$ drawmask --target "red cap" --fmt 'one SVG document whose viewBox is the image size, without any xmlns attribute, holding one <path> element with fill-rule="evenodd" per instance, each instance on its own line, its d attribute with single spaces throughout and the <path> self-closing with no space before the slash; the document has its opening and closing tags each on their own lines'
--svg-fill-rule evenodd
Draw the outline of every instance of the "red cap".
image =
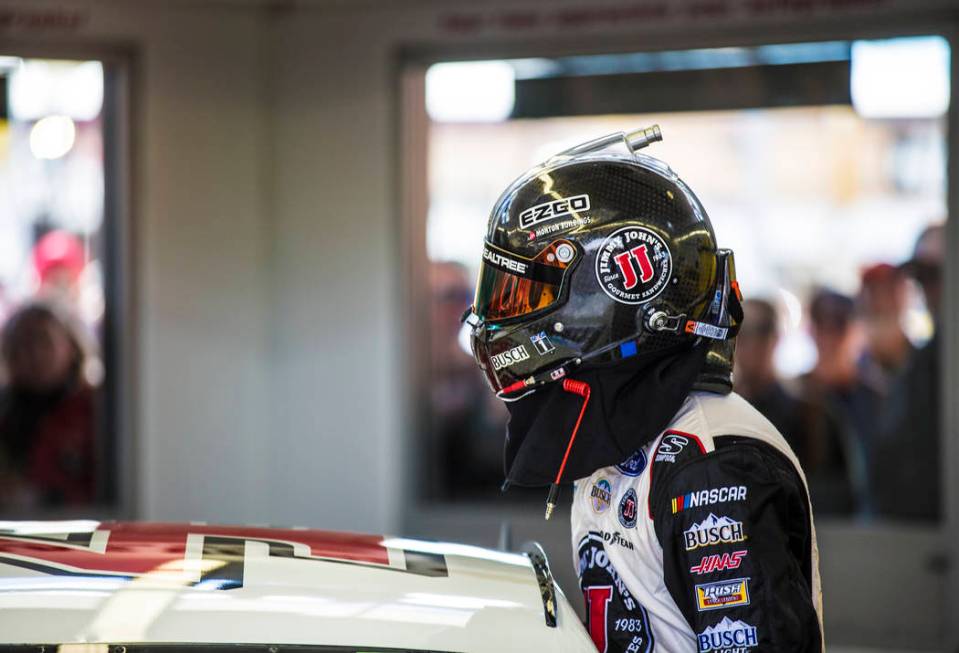
<svg viewBox="0 0 959 653">
<path fill-rule="evenodd" d="M 39 240 L 33 249 L 34 266 L 41 283 L 45 282 L 53 271 L 57 269 L 64 269 L 69 272 L 71 279 L 77 279 L 84 267 L 84 255 L 83 246 L 77 238 L 65 231 L 56 230 L 48 233 Z"/>
</svg>

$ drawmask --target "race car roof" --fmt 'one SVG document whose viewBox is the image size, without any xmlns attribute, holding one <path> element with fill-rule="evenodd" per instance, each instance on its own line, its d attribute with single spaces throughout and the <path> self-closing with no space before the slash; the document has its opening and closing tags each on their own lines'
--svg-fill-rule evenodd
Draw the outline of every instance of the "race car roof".
<svg viewBox="0 0 959 653">
<path fill-rule="evenodd" d="M 450 651 L 553 650 L 589 651 L 592 645 L 563 596 L 548 597 L 543 590 L 543 569 L 526 556 L 461 545 L 317 530 L 214 526 L 201 524 L 84 522 L 0 522 L 0 644 L 126 643 L 324 645 L 359 650 L 392 649 Z M 549 607 L 555 616 L 554 626 L 549 625 Z"/>
</svg>

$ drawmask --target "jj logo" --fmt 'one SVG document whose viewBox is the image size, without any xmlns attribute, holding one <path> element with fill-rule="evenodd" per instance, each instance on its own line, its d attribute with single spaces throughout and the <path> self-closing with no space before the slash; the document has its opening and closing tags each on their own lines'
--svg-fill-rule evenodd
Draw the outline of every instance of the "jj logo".
<svg viewBox="0 0 959 653">
<path fill-rule="evenodd" d="M 623 289 L 632 290 L 639 282 L 646 283 L 653 278 L 654 272 L 646 244 L 642 244 L 627 251 L 614 256 L 613 260 L 617 265 L 623 278 Z M 638 277 L 633 261 L 638 265 L 639 271 Z"/>
</svg>

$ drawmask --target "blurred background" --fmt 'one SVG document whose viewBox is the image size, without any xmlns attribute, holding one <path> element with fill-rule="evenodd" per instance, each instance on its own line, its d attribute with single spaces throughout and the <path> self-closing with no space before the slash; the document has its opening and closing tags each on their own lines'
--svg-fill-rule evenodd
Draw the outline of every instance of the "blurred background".
<svg viewBox="0 0 959 653">
<path fill-rule="evenodd" d="M 569 598 L 579 602 L 568 539 L 568 510 L 545 524 L 540 489 L 500 491 L 505 413 L 475 368 L 459 318 L 470 303 L 488 210 L 511 179 L 552 154 L 593 137 L 659 123 L 665 138 L 647 151 L 665 161 L 700 195 L 723 246 L 734 249 L 748 316 L 737 349 L 736 388 L 780 428 L 805 466 L 819 529 L 829 650 L 952 651 L 959 645 L 953 590 L 959 582 L 959 263 L 956 109 L 952 100 L 959 7 L 945 0 L 691 0 L 467 2 L 430 0 L 98 0 L 0 2 L 0 517 L 11 518 L 85 517 L 297 525 L 442 538 L 494 546 L 540 539 Z"/>
</svg>

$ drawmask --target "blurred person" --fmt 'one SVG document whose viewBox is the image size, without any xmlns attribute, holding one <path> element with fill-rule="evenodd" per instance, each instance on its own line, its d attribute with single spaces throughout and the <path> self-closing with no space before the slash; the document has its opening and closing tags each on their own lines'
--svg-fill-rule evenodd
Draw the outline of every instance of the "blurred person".
<svg viewBox="0 0 959 653">
<path fill-rule="evenodd" d="M 502 457 L 500 435 L 506 412 L 499 406 L 491 406 L 484 388 L 482 376 L 476 369 L 471 356 L 463 347 L 464 341 L 460 339 L 463 307 L 472 301 L 473 284 L 466 267 L 456 261 L 432 262 L 429 273 L 432 300 L 430 306 L 430 374 L 431 428 L 438 445 L 431 450 L 440 452 L 441 462 L 433 467 L 440 475 L 434 490 L 451 497 L 485 494 L 498 489 L 502 475 Z"/>
<path fill-rule="evenodd" d="M 779 340 L 780 328 L 777 310 L 771 302 L 761 299 L 746 299 L 743 303 L 744 320 L 736 342 L 736 355 L 734 365 L 734 389 L 775 425 L 798 455 L 802 448 L 797 438 L 801 432 L 801 419 L 800 402 L 788 392 L 780 381 L 775 369 L 774 356 Z M 808 472 L 808 468 L 804 463 L 804 469 Z"/>
<path fill-rule="evenodd" d="M 87 347 L 80 327 L 57 306 L 51 303 L 32 302 L 12 313 L 3 329 L 0 350 L 8 379 L 8 385 L 0 398 L 0 504 L 7 508 L 49 507 L 88 504 L 93 498 L 95 477 L 94 460 L 94 392 L 84 375 Z"/>
<path fill-rule="evenodd" d="M 865 347 L 859 361 L 860 374 L 885 394 L 893 378 L 900 372 L 915 349 L 902 327 L 908 300 L 908 280 L 903 268 L 882 263 L 871 266 L 863 271 L 857 305 L 858 313 L 864 329 Z"/>
<path fill-rule="evenodd" d="M 940 431 L 941 387 L 940 366 L 941 362 L 940 333 L 942 290 L 942 271 L 946 248 L 944 224 L 928 226 L 918 237 L 912 258 L 902 266 L 903 270 L 918 282 L 935 326 L 933 337 L 911 357 L 901 375 L 895 379 L 883 413 L 880 439 L 871 472 L 872 481 L 876 491 L 877 512 L 884 517 L 935 522 L 941 515 Z"/>
<path fill-rule="evenodd" d="M 832 412 L 820 403 L 814 404 L 797 396 L 780 381 L 775 369 L 774 357 L 781 330 L 778 313 L 773 303 L 759 299 L 748 299 L 743 302 L 744 322 L 736 341 L 734 389 L 762 413 L 782 434 L 798 458 L 806 475 L 812 505 L 818 515 L 848 515 L 854 511 L 855 502 L 842 443 L 843 439 L 840 422 Z"/>
<path fill-rule="evenodd" d="M 53 230 L 48 232 L 39 239 L 33 249 L 33 263 L 38 285 L 37 296 L 48 297 L 72 306 L 76 305 L 80 293 L 79 282 L 85 266 L 85 257 L 83 245 L 74 235 L 62 230 Z"/>
<path fill-rule="evenodd" d="M 809 308 L 810 330 L 817 352 L 817 360 L 813 370 L 799 378 L 800 396 L 809 406 L 810 447 L 826 469 L 833 470 L 844 468 L 853 496 L 853 511 L 869 515 L 871 505 L 868 470 L 878 429 L 878 414 L 882 397 L 880 389 L 874 385 L 873 380 L 863 378 L 858 365 L 861 349 L 861 334 L 855 321 L 855 305 L 850 297 L 828 289 L 820 289 L 814 293 Z"/>
<path fill-rule="evenodd" d="M 743 317 L 732 252 L 719 249 L 707 213 L 690 189 L 664 163 L 633 151 L 657 135 L 655 129 L 593 141 L 547 161 L 514 181 L 495 204 L 490 216 L 474 302 L 468 317 L 476 361 L 510 413 L 506 440 L 507 484 L 548 487 L 546 518 L 553 514 L 562 481 L 574 479 L 571 519 L 574 560 L 586 602 L 587 628 L 599 651 L 751 651 L 822 652 L 821 601 L 815 533 L 804 476 L 793 452 L 776 428 L 731 389 L 733 345 Z"/>
</svg>

